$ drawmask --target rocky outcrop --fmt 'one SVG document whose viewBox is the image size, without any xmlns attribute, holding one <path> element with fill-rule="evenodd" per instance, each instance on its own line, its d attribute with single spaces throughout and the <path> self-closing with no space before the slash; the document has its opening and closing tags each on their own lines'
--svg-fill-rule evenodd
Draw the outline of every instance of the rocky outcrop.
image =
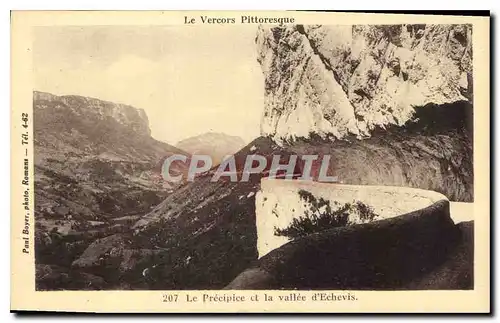
<svg viewBox="0 0 500 323">
<path fill-rule="evenodd" d="M 377 126 L 402 125 L 413 118 L 414 108 L 430 104 L 436 105 L 461 101 L 472 101 L 472 27 L 468 25 L 361 25 L 345 26 L 289 25 L 277 27 L 260 27 L 257 37 L 258 56 L 265 78 L 265 108 L 262 119 L 261 130 L 262 135 L 270 135 L 279 140 L 297 137 L 308 137 L 310 133 L 339 138 L 352 134 L 362 137 L 370 136 L 372 130 Z"/>
<path fill-rule="evenodd" d="M 137 109 L 129 105 L 117 104 L 92 98 L 77 96 L 58 96 L 41 92 L 34 92 L 33 97 L 34 121 L 34 136 L 37 160 L 42 157 L 44 152 L 53 150 L 60 154 L 83 156 L 95 156 L 101 159 L 116 161 L 149 162 L 158 162 L 167 152 L 184 153 L 181 150 L 162 142 L 158 141 L 151 137 L 147 116 L 142 109 Z"/>
<path fill-rule="evenodd" d="M 160 252 L 158 250 L 144 249 L 130 249 L 131 243 L 130 238 L 122 234 L 115 234 L 95 241 L 85 250 L 81 256 L 72 263 L 72 267 L 77 269 L 90 271 L 96 273 L 105 278 L 108 283 L 112 283 L 117 281 L 123 276 L 137 271 L 141 272 L 144 263 L 149 263 L 154 256 Z"/>
<path fill-rule="evenodd" d="M 54 107 L 58 109 L 68 109 L 73 113 L 86 119 L 92 119 L 103 122 L 112 120 L 122 126 L 130 129 L 135 132 L 137 136 L 151 136 L 149 125 L 148 117 L 143 109 L 138 109 L 129 105 L 114 103 L 93 98 L 74 95 L 57 96 L 49 93 L 34 91 L 33 95 L 33 99 L 37 104 L 39 109 L 49 108 Z"/>
</svg>

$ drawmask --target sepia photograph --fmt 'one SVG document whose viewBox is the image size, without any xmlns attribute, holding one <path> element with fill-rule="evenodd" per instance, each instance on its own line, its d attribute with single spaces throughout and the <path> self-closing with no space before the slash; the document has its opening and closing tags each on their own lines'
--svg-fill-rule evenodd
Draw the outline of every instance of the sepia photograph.
<svg viewBox="0 0 500 323">
<path fill-rule="evenodd" d="M 12 117 L 19 126 L 15 142 L 19 149 L 17 166 L 19 193 L 13 200 L 20 206 L 19 228 L 13 227 L 13 238 L 21 244 L 14 257 L 32 260 L 33 292 L 162 291 L 157 302 L 199 301 L 206 304 L 271 301 L 263 291 L 284 292 L 273 299 L 297 306 L 297 302 L 358 302 L 363 292 L 440 291 L 476 293 L 478 287 L 487 288 L 483 267 L 488 265 L 487 250 L 478 251 L 476 236 L 489 232 L 489 209 L 483 209 L 485 182 L 489 176 L 483 148 L 489 149 L 488 91 L 483 76 L 478 78 L 477 63 L 486 53 L 475 43 L 485 26 L 474 19 L 395 19 L 349 19 L 334 19 L 334 13 L 323 13 L 331 19 L 315 19 L 315 13 L 178 12 L 173 23 L 45 23 L 30 24 L 29 83 L 23 84 L 23 103 L 31 96 L 31 106 L 16 106 Z M 190 292 L 209 291 L 194 299 Z M 251 299 L 243 293 L 251 291 L 257 296 Z"/>
</svg>

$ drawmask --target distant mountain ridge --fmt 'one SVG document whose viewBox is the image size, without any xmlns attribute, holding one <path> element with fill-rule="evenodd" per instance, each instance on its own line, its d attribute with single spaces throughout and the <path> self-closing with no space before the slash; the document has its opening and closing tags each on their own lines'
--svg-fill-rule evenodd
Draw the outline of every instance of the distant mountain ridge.
<svg viewBox="0 0 500 323">
<path fill-rule="evenodd" d="M 59 102 L 67 106 L 77 114 L 85 112 L 94 114 L 102 120 L 104 120 L 108 117 L 112 118 L 120 124 L 126 127 L 129 127 L 139 135 L 151 135 L 148 118 L 144 110 L 124 104 L 119 104 L 94 98 L 76 95 L 68 95 L 58 96 L 50 93 L 34 91 L 33 95 L 35 102 L 41 102 L 45 101 L 52 102 Z"/>
<path fill-rule="evenodd" d="M 166 151 L 184 154 L 180 149 L 152 138 L 148 118 L 144 110 L 127 105 L 114 103 L 93 98 L 73 95 L 58 96 L 48 93 L 34 91 L 33 96 L 35 118 L 35 145 L 44 147 L 58 149 L 66 149 L 91 155 L 105 154 L 127 160 L 152 162 L 160 160 Z"/>
<path fill-rule="evenodd" d="M 200 154 L 212 156 L 213 163 L 214 165 L 219 164 L 226 155 L 230 155 L 235 153 L 240 149 L 245 146 L 245 142 L 240 137 L 228 135 L 223 133 L 212 132 L 209 132 L 185 139 L 178 142 L 176 146 L 181 149 L 192 154 Z"/>
</svg>

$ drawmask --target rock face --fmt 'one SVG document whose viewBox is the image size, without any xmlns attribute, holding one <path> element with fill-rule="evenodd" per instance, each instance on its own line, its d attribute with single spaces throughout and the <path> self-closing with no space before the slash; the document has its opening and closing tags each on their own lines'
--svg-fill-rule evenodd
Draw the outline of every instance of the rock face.
<svg viewBox="0 0 500 323">
<path fill-rule="evenodd" d="M 349 134 L 361 137 L 369 136 L 376 126 L 402 125 L 413 117 L 414 108 L 431 104 L 441 104 L 472 100 L 472 27 L 468 25 L 364 25 L 342 26 L 291 25 L 283 27 L 260 28 L 256 39 L 258 56 L 265 78 L 265 109 L 260 130 L 263 135 L 270 135 L 279 140 L 297 137 L 308 137 L 310 133 L 341 138 Z"/>
<path fill-rule="evenodd" d="M 150 136 L 149 122 L 144 110 L 135 108 L 129 105 L 115 103 L 87 97 L 73 95 L 57 96 L 49 93 L 34 91 L 34 101 L 38 103 L 40 108 L 51 107 L 53 103 L 57 103 L 59 108 L 66 108 L 76 115 L 88 119 L 92 118 L 98 122 L 112 119 L 120 125 L 134 131 L 137 135 L 142 136 L 146 135 Z"/>
<path fill-rule="evenodd" d="M 105 278 L 108 285 L 115 284 L 126 275 L 137 270 L 143 263 L 152 261 L 150 260 L 159 251 L 148 249 L 130 249 L 131 242 L 130 238 L 125 234 L 115 234 L 95 241 L 87 248 L 79 258 L 72 263 L 73 268 L 89 271 L 96 273 Z"/>
<path fill-rule="evenodd" d="M 177 143 L 175 146 L 191 154 L 197 154 L 208 155 L 212 157 L 213 165 L 219 164 L 226 155 L 230 155 L 235 153 L 240 149 L 245 146 L 245 142 L 240 137 L 227 135 L 228 134 L 210 132 L 185 139 Z"/>
<path fill-rule="evenodd" d="M 156 162 L 168 152 L 184 153 L 179 149 L 154 139 L 150 135 L 148 119 L 144 111 L 128 105 L 117 104 L 92 98 L 77 96 L 59 96 L 35 91 L 33 97 L 35 120 L 35 145 L 41 149 L 61 151 L 61 153 L 94 156 L 108 160 L 142 162 Z"/>
</svg>

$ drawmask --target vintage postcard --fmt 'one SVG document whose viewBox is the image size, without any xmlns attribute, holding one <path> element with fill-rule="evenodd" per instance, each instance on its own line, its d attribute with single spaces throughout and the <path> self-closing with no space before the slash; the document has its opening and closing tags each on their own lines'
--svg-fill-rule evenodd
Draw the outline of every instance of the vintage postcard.
<svg viewBox="0 0 500 323">
<path fill-rule="evenodd" d="M 191 313 L 203 312 L 316 313 L 485 313 L 490 311 L 490 157 L 489 16 L 382 14 L 282 11 L 264 12 L 13 11 L 11 15 L 12 34 L 11 195 L 11 311 L 35 311 Z"/>
</svg>

